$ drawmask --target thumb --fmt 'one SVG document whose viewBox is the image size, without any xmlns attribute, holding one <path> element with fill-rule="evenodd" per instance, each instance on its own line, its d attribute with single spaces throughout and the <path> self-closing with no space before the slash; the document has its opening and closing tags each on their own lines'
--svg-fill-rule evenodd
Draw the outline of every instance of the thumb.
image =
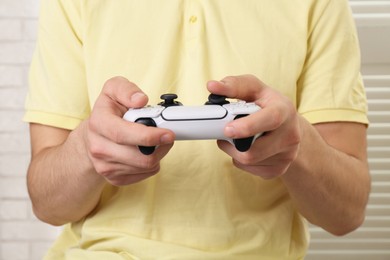
<svg viewBox="0 0 390 260">
<path fill-rule="evenodd" d="M 105 84 L 102 91 L 104 95 L 105 95 L 111 99 L 124 106 L 127 108 L 137 108 L 144 107 L 148 102 L 148 98 L 146 94 L 136 85 L 125 78 L 121 77 L 115 77 L 108 80 Z"/>
<path fill-rule="evenodd" d="M 234 98 L 251 102 L 256 100 L 260 98 L 260 94 L 262 90 L 266 85 L 256 77 L 252 75 L 242 75 L 238 76 L 230 76 L 226 77 L 220 81 L 210 81 L 207 83 L 207 87 L 210 92 L 214 94 L 222 95 L 230 98 Z"/>
</svg>

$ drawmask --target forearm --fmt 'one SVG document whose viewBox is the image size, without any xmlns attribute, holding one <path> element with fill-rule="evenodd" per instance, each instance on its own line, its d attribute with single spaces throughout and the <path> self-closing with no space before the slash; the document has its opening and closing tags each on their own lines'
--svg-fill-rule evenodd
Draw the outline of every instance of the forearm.
<svg viewBox="0 0 390 260">
<path fill-rule="evenodd" d="M 326 230 L 337 235 L 342 235 L 357 228 L 361 224 L 364 219 L 364 215 L 370 189 L 370 178 L 368 172 L 368 167 L 364 158 L 357 158 L 340 151 L 329 144 L 325 142 L 323 138 L 313 126 L 308 123 L 305 119 L 301 118 L 301 126 L 304 134 L 300 146 L 298 157 L 292 164 L 286 174 L 282 178 L 298 210 L 312 223 L 322 227 Z"/>
<path fill-rule="evenodd" d="M 79 220 L 90 212 L 97 204 L 102 190 L 105 183 L 104 179 L 94 171 L 93 167 L 88 158 L 82 140 L 82 134 L 83 123 L 79 128 L 71 132 L 63 144 L 44 149 L 34 156 L 28 171 L 28 187 L 35 214 L 42 220 L 54 225 L 60 225 Z"/>
</svg>

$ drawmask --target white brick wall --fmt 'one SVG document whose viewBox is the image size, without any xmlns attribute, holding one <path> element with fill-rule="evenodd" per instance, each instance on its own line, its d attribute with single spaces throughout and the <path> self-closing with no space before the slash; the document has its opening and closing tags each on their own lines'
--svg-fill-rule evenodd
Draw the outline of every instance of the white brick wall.
<svg viewBox="0 0 390 260">
<path fill-rule="evenodd" d="M 25 97 L 27 89 L 27 76 L 28 68 L 35 42 L 37 19 L 39 0 L 0 0 L 0 260 L 41 260 L 43 255 L 58 233 L 58 229 L 39 222 L 33 215 L 27 193 L 25 177 L 29 159 L 29 151 L 28 128 L 26 124 L 21 121 Z"/>
</svg>

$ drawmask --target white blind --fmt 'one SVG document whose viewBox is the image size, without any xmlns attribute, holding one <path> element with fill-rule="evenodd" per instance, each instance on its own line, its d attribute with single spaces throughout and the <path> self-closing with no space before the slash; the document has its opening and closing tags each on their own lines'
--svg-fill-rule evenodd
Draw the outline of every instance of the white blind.
<svg viewBox="0 0 390 260">
<path fill-rule="evenodd" d="M 390 0 L 384 1 L 351 1 L 350 2 L 357 25 L 362 52 L 362 71 L 366 87 L 369 109 L 370 127 L 368 133 L 368 151 L 369 161 L 372 178 L 372 189 L 365 223 L 356 231 L 344 237 L 335 237 L 316 227 L 310 227 L 312 239 L 307 260 L 326 260 L 330 259 L 341 260 L 347 259 L 362 260 L 390 260 L 390 254 Z"/>
</svg>

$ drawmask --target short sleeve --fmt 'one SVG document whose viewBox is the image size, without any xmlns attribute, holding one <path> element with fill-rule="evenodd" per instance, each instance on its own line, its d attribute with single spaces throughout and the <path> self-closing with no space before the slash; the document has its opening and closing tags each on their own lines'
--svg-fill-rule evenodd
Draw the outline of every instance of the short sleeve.
<svg viewBox="0 0 390 260">
<path fill-rule="evenodd" d="M 349 5 L 347 0 L 329 0 L 323 6 L 319 7 L 319 4 L 313 8 L 309 18 L 310 21 L 308 30 L 307 49 L 307 57 L 300 77 L 298 81 L 298 87 L 297 102 L 298 110 L 309 122 L 313 123 L 343 121 L 358 122 L 368 124 L 367 113 L 366 95 L 360 72 L 360 49 L 356 30 Z"/>
<path fill-rule="evenodd" d="M 80 1 L 76 0 L 42 0 L 40 13 L 37 44 L 30 67 L 29 82 L 29 91 L 26 99 L 24 121 L 43 124 L 68 129 L 73 129 L 90 114 L 90 109 L 83 56 L 82 27 Z"/>
</svg>

